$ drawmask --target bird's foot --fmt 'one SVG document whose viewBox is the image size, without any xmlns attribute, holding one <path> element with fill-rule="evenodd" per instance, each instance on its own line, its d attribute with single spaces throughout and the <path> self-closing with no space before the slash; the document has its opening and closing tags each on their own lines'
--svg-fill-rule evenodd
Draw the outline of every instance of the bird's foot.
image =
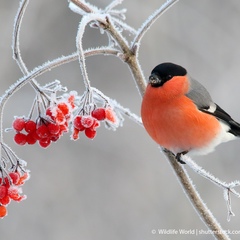
<svg viewBox="0 0 240 240">
<path fill-rule="evenodd" d="M 181 156 L 186 154 L 189 152 L 187 151 L 182 151 L 184 152 L 177 153 L 176 156 L 177 161 L 182 164 L 186 164 L 186 162 L 184 162 L 181 158 Z"/>
</svg>

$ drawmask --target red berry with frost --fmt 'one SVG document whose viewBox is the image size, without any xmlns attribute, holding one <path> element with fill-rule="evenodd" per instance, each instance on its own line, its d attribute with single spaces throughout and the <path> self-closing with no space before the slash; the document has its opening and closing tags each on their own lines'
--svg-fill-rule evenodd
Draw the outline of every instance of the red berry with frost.
<svg viewBox="0 0 240 240">
<path fill-rule="evenodd" d="M 111 110 L 113 109 L 109 107 L 105 109 L 106 117 L 107 120 L 111 122 L 116 123 L 117 119 L 115 114 L 113 110 Z"/>
<path fill-rule="evenodd" d="M 8 195 L 11 199 L 16 200 L 18 199 L 20 195 L 19 194 L 19 189 L 15 186 L 10 186 L 8 189 Z"/>
<path fill-rule="evenodd" d="M 69 114 L 69 108 L 67 104 L 63 102 L 61 103 L 60 103 L 56 106 L 62 111 L 63 115 L 65 115 Z"/>
<path fill-rule="evenodd" d="M 86 128 L 85 130 L 85 134 L 88 138 L 93 139 L 96 135 L 96 131 L 90 128 Z"/>
<path fill-rule="evenodd" d="M 40 139 L 41 137 L 41 139 L 49 137 L 50 134 L 47 126 L 46 125 L 42 125 L 38 127 L 36 131 L 36 132 Z"/>
<path fill-rule="evenodd" d="M 94 110 L 93 110 L 91 114 L 92 116 L 93 117 L 100 121 L 105 119 L 106 117 L 105 108 L 98 108 Z"/>
<path fill-rule="evenodd" d="M 50 119 L 54 120 L 55 118 L 53 115 L 52 110 L 51 112 L 51 108 L 47 108 L 46 110 L 46 114 L 49 118 L 50 116 Z"/>
<path fill-rule="evenodd" d="M 7 190 L 6 186 L 2 185 L 0 187 L 0 199 L 3 199 L 7 194 Z"/>
<path fill-rule="evenodd" d="M 57 108 L 56 111 L 56 113 L 55 120 L 57 124 L 64 124 L 66 120 L 65 116 L 61 110 Z"/>
<path fill-rule="evenodd" d="M 82 118 L 83 117 L 79 115 L 75 117 L 73 123 L 74 127 L 80 131 L 83 131 L 85 128 L 82 124 L 81 120 Z"/>
<path fill-rule="evenodd" d="M 16 133 L 14 137 L 15 144 L 16 143 L 19 145 L 25 145 L 27 141 L 27 138 L 25 134 L 21 133 Z"/>
<path fill-rule="evenodd" d="M 11 172 L 10 174 L 9 172 L 9 175 L 11 179 L 13 184 L 15 185 L 19 182 L 20 178 L 20 177 L 19 173 L 15 172 Z"/>
<path fill-rule="evenodd" d="M 38 139 L 36 137 L 36 130 L 35 132 L 31 132 L 26 135 L 26 140 L 29 145 L 31 145 L 35 144 Z"/>
<path fill-rule="evenodd" d="M 88 115 L 89 116 L 82 116 L 81 120 L 81 124 L 86 128 L 90 128 L 93 124 L 94 122 L 94 118 L 92 116 Z"/>
<path fill-rule="evenodd" d="M 73 140 L 77 140 L 79 138 L 79 134 L 80 130 L 76 128 L 73 129 L 72 138 Z"/>
<path fill-rule="evenodd" d="M 26 121 L 26 122 L 24 127 L 26 132 L 31 133 L 29 132 L 34 132 L 36 129 L 36 123 L 34 121 L 30 120 Z"/>
<path fill-rule="evenodd" d="M 44 148 L 46 148 L 50 145 L 51 141 L 50 138 L 47 138 L 39 140 L 39 145 Z"/>
<path fill-rule="evenodd" d="M 96 119 L 94 119 L 94 121 L 91 127 L 92 130 L 96 130 L 96 127 L 97 129 L 100 125 L 99 121 Z"/>
<path fill-rule="evenodd" d="M 22 118 L 17 118 L 13 121 L 13 125 L 12 123 L 14 129 L 17 131 L 22 131 L 24 129 L 25 125 L 25 120 Z"/>
<path fill-rule="evenodd" d="M 74 103 L 75 97 L 74 95 L 70 95 L 68 99 L 68 103 L 70 104 L 72 109 L 74 109 L 75 105 Z"/>
<path fill-rule="evenodd" d="M 60 128 L 58 124 L 50 123 L 47 125 L 48 131 L 51 133 L 49 134 L 54 134 L 52 135 L 57 134 L 58 134 L 60 130 Z"/>
<path fill-rule="evenodd" d="M 7 214 L 7 210 L 5 206 L 1 205 L 0 208 L 0 218 L 2 218 L 6 216 Z"/>
<path fill-rule="evenodd" d="M 68 132 L 68 128 L 66 124 L 61 124 L 63 125 L 59 125 L 60 129 L 59 133 L 60 135 L 64 132 Z"/>
</svg>

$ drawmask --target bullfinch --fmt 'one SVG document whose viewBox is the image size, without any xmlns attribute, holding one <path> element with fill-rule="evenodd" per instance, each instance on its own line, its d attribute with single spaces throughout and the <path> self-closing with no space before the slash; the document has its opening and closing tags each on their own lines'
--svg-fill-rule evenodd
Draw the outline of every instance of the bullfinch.
<svg viewBox="0 0 240 240">
<path fill-rule="evenodd" d="M 186 163 L 181 160 L 181 155 L 189 152 L 197 154 L 206 154 L 214 150 L 215 147 L 221 143 L 240 137 L 240 124 L 233 120 L 230 115 L 217 105 L 212 99 L 209 93 L 203 85 L 189 76 L 186 69 L 176 64 L 167 62 L 158 65 L 152 70 L 146 90 L 143 99 L 141 109 L 141 115 L 143 124 L 146 130 L 153 140 L 163 147 L 169 150 L 175 154 L 177 160 L 181 163 Z"/>
</svg>

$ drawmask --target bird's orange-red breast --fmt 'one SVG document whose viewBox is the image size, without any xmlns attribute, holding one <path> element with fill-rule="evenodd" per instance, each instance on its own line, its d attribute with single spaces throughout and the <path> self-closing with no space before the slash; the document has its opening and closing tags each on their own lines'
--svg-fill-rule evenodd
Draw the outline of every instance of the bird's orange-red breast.
<svg viewBox="0 0 240 240">
<path fill-rule="evenodd" d="M 200 154 L 205 154 L 212 151 L 214 147 L 221 143 L 235 138 L 240 135 L 240 125 L 236 122 L 223 110 L 216 104 L 212 100 L 206 89 L 198 82 L 188 76 L 186 69 L 178 65 L 171 63 L 162 63 L 155 67 L 152 71 L 142 103 L 141 113 L 143 124 L 149 135 L 160 145 L 176 154 L 186 153 L 190 151 Z"/>
</svg>

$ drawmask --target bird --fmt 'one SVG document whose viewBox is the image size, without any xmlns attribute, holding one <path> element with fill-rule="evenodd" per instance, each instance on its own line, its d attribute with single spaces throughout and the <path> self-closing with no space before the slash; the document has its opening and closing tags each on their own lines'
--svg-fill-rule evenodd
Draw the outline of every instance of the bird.
<svg viewBox="0 0 240 240">
<path fill-rule="evenodd" d="M 181 157 L 187 153 L 191 153 L 197 155 L 203 155 L 211 152 L 221 143 L 236 139 L 240 136 L 240 124 L 231 118 L 231 116 L 212 100 L 212 98 L 206 88 L 200 83 L 190 76 L 185 68 L 174 63 L 169 62 L 165 62 L 156 66 L 152 71 L 142 100 L 141 109 L 141 116 L 143 124 L 147 132 L 154 141 L 162 147 L 172 152 L 180 164 L 185 164 Z"/>
</svg>

